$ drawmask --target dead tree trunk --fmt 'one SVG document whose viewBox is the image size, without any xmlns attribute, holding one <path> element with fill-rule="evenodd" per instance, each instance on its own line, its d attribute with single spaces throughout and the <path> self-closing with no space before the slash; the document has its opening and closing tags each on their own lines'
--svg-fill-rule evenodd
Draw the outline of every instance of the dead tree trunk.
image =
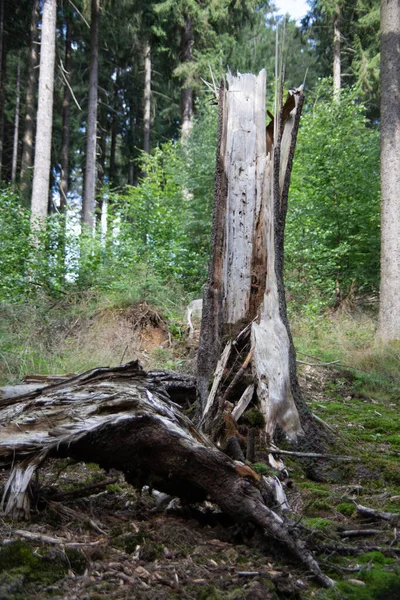
<svg viewBox="0 0 400 600">
<path fill-rule="evenodd" d="M 266 129 L 266 73 L 262 70 L 257 77 L 249 74 L 227 77 L 227 84 L 221 86 L 219 102 L 219 135 L 213 220 L 211 261 L 203 301 L 203 313 L 198 356 L 198 392 L 202 409 L 202 429 L 216 439 L 220 437 L 224 413 L 232 411 L 232 402 L 239 401 L 236 409 L 240 415 L 252 400 L 258 404 L 265 418 L 267 433 L 271 438 L 277 426 L 290 438 L 294 439 L 303 431 L 299 413 L 308 414 L 307 407 L 302 400 L 296 374 L 295 354 L 287 318 L 283 274 L 283 238 L 291 170 L 303 98 L 302 89 L 290 91 L 286 101 Z"/>
<path fill-rule="evenodd" d="M 93 370 L 71 379 L 15 398 L 6 398 L 0 401 L 0 466 L 13 466 L 4 491 L 2 504 L 5 514 L 18 518 L 29 518 L 29 484 L 36 470 L 48 456 L 70 457 L 88 462 L 95 462 L 106 469 L 115 468 L 123 472 L 128 482 L 140 488 L 146 484 L 191 503 L 210 499 L 239 522 L 252 522 L 261 533 L 294 557 L 325 586 L 332 585 L 332 581 L 322 573 L 317 563 L 300 538 L 293 523 L 278 513 L 280 504 L 267 479 L 257 474 L 245 464 L 232 460 L 199 432 L 169 396 L 178 402 L 194 393 L 194 378 L 164 373 L 146 374 L 136 361 L 113 369 L 103 368 Z"/>
</svg>

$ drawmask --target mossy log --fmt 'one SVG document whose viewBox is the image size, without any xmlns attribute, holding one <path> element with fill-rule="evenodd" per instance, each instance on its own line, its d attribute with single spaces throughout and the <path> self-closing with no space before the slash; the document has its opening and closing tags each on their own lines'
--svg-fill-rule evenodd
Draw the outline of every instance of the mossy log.
<svg viewBox="0 0 400 600">
<path fill-rule="evenodd" d="M 325 586 L 331 585 L 331 580 L 322 573 L 317 563 L 296 532 L 274 506 L 273 486 L 243 463 L 230 459 L 203 434 L 199 432 L 169 395 L 182 401 L 182 390 L 193 397 L 193 378 L 162 373 L 145 373 L 136 361 L 120 367 L 95 369 L 69 380 L 23 396 L 0 402 L 0 462 L 11 467 L 11 473 L 3 495 L 3 509 L 5 514 L 17 518 L 30 518 L 29 485 L 33 475 L 47 457 L 71 457 L 80 461 L 95 462 L 105 469 L 115 468 L 123 472 L 128 482 L 140 489 L 145 484 L 191 503 L 210 499 L 237 521 L 251 523 L 275 544 L 277 542 L 306 567 Z"/>
</svg>

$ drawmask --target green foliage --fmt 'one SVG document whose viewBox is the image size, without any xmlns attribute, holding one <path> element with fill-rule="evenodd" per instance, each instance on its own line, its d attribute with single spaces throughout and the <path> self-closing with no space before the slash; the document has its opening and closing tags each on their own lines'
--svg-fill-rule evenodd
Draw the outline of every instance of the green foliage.
<svg viewBox="0 0 400 600">
<path fill-rule="evenodd" d="M 7 190 L 0 191 L 0 236 L 1 240 L 0 249 L 0 298 L 7 299 L 11 299 L 24 291 L 26 284 L 25 278 L 26 270 L 26 264 L 30 253 L 30 249 L 28 241 L 29 231 L 29 213 L 19 205 L 17 197 Z"/>
<path fill-rule="evenodd" d="M 314 101 L 302 118 L 291 183 L 286 234 L 286 278 L 290 297 L 297 307 L 307 306 L 313 310 L 340 302 L 348 293 L 374 291 L 378 288 L 379 266 L 379 139 L 377 131 L 369 127 L 363 105 L 358 102 L 354 91 L 343 91 L 339 100 L 331 100 L 328 82 L 322 82 Z"/>
</svg>

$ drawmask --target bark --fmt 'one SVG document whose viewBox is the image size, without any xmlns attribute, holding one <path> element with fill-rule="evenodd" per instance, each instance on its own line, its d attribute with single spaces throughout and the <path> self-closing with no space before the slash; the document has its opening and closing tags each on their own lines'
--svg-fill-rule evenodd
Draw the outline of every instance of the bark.
<svg viewBox="0 0 400 600">
<path fill-rule="evenodd" d="M 28 207 L 30 203 L 31 176 L 33 161 L 34 122 L 35 114 L 35 93 L 37 76 L 36 75 L 36 68 L 38 57 L 37 45 L 39 12 L 39 0 L 34 0 L 32 12 L 30 46 L 29 50 L 28 69 L 28 75 L 25 106 L 26 106 L 25 115 L 25 122 L 22 146 L 20 182 L 20 193 L 23 203 Z"/>
<path fill-rule="evenodd" d="M 217 439 L 221 438 L 221 417 L 233 399 L 250 402 L 253 390 L 248 384 L 254 384 L 258 403 L 265 417 L 267 434 L 272 437 L 277 427 L 294 440 L 302 431 L 299 412 L 303 417 L 307 435 L 316 427 L 302 398 L 296 374 L 296 358 L 287 317 L 283 275 L 283 242 L 290 176 L 299 120 L 304 97 L 301 88 L 291 92 L 276 121 L 275 127 L 268 127 L 269 146 L 267 151 L 265 101 L 266 76 L 263 70 L 257 77 L 248 74 L 227 77 L 228 90 L 221 86 L 219 102 L 219 134 L 212 236 L 212 251 L 203 303 L 203 313 L 198 356 L 198 392 L 201 403 L 203 429 Z M 212 377 L 213 385 L 209 393 L 209 382 Z"/>
<path fill-rule="evenodd" d="M 92 0 L 91 5 L 91 23 L 90 46 L 90 64 L 89 87 L 88 113 L 86 135 L 87 135 L 86 152 L 86 163 L 84 189 L 82 213 L 82 222 L 89 228 L 94 228 L 95 219 L 96 166 L 96 142 L 97 120 L 98 86 L 98 57 L 99 35 L 100 0 Z"/>
<path fill-rule="evenodd" d="M 334 94 L 336 97 L 339 93 L 341 88 L 341 44 L 340 21 L 340 7 L 338 4 L 335 6 L 335 10 L 333 20 L 334 31 L 333 46 L 333 86 Z"/>
<path fill-rule="evenodd" d="M 186 138 L 192 128 L 193 106 L 193 91 L 191 87 L 186 86 L 181 89 L 181 103 L 182 125 L 181 133 L 182 139 Z M 191 19 L 186 13 L 184 20 L 184 27 L 182 33 L 181 56 L 182 62 L 188 62 L 192 60 L 193 33 Z"/>
<path fill-rule="evenodd" d="M 111 185 L 116 184 L 116 152 L 117 146 L 118 124 L 118 100 L 119 78 L 119 69 L 117 68 L 116 72 L 116 76 L 114 85 L 113 100 L 113 109 L 111 125 L 110 157 L 109 168 L 109 181 Z"/>
<path fill-rule="evenodd" d="M 69 187 L 69 163 L 70 141 L 70 108 L 71 92 L 70 88 L 71 74 L 71 49 L 72 39 L 71 22 L 69 18 L 66 18 L 66 33 L 65 42 L 64 71 L 65 81 L 62 114 L 62 137 L 61 160 L 61 173 L 60 190 L 61 194 L 60 201 L 60 209 L 63 213 L 66 209 L 67 203 L 67 198 Z"/>
<path fill-rule="evenodd" d="M 6 62 L 5 42 L 4 35 L 4 0 L 0 0 L 0 180 L 2 179 L 3 173 L 3 161 L 4 139 L 4 117 L 5 95 Z"/>
<path fill-rule="evenodd" d="M 15 188 L 17 170 L 18 156 L 19 125 L 20 111 L 20 60 L 18 60 L 17 72 L 16 87 L 16 103 L 14 123 L 13 150 L 12 160 L 11 177 L 11 183 L 13 192 Z"/>
<path fill-rule="evenodd" d="M 400 3 L 396 0 L 382 0 L 381 7 L 381 279 L 378 336 L 385 342 L 396 339 L 400 339 L 400 203 L 399 199 L 400 179 L 400 58 Z"/>
<path fill-rule="evenodd" d="M 163 373 L 146 374 L 136 361 L 113 369 L 96 369 L 67 381 L 18 398 L 0 401 L 0 415 L 3 426 L 0 432 L 0 460 L 3 465 L 11 465 L 11 473 L 4 492 L 3 503 L 4 512 L 14 518 L 29 518 L 29 483 L 38 468 L 48 456 L 68 457 L 89 462 L 95 462 L 106 469 L 115 468 L 123 472 L 128 482 L 140 489 L 144 484 L 192 503 L 210 499 L 239 522 L 251 522 L 272 543 L 293 556 L 324 585 L 330 586 L 333 582 L 322 573 L 317 563 L 300 538 L 294 524 L 268 506 L 268 502 L 277 502 L 271 495 L 276 489 L 242 462 L 231 460 L 199 432 L 169 396 L 178 401 L 180 397 L 194 392 L 193 378 Z"/>
<path fill-rule="evenodd" d="M 150 149 L 150 130 L 151 108 L 151 71 L 152 67 L 151 58 L 151 48 L 149 43 L 146 43 L 145 50 L 145 73 L 144 96 L 144 111 L 143 134 L 143 148 L 144 152 L 149 153 Z"/>
<path fill-rule="evenodd" d="M 34 177 L 33 176 L 31 211 L 31 220 L 32 226 L 42 226 L 47 215 L 51 158 L 54 76 L 56 29 L 56 17 L 57 9 L 56 0 L 45 0 L 43 6 L 39 85 L 37 120 L 37 126 L 35 148 Z"/>
</svg>

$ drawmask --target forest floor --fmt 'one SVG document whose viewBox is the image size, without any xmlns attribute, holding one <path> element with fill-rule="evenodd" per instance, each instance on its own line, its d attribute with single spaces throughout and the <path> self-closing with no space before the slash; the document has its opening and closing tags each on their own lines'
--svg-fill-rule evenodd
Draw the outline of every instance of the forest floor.
<svg viewBox="0 0 400 600">
<path fill-rule="evenodd" d="M 182 598 L 201 600 L 236 599 L 315 599 L 400 600 L 400 548 L 398 536 L 399 519 L 366 518 L 357 510 L 358 504 L 389 513 L 400 513 L 400 397 L 394 385 L 382 386 L 376 378 L 359 377 L 338 362 L 328 365 L 304 354 L 300 354 L 299 375 L 304 395 L 313 413 L 326 423 L 335 439 L 335 452 L 359 460 L 339 461 L 318 459 L 320 478 L 316 480 L 312 463 L 290 456 L 284 458 L 291 478 L 287 493 L 293 516 L 325 572 L 338 583 L 330 591 L 319 588 L 306 573 L 271 545 L 267 547 L 250 528 L 240 527 L 209 507 L 188 508 L 175 501 L 167 510 L 149 490 L 135 491 L 118 472 L 106 473 L 94 464 L 77 463 L 67 460 L 50 460 L 41 470 L 34 490 L 35 507 L 30 523 L 14 522 L 3 518 L 0 522 L 0 531 L 3 541 L 0 551 L 0 598 L 20 600 L 38 598 L 93 600 L 111 598 L 163 599 Z M 108 343 L 108 352 L 118 352 L 128 344 L 124 360 L 129 360 L 134 350 L 150 368 L 160 366 L 161 359 L 178 369 L 193 371 L 193 349 L 185 349 L 184 342 L 173 343 L 167 326 L 151 308 L 142 307 L 101 316 L 83 331 L 82 327 L 71 334 L 70 344 Z M 6 483 L 8 471 L 1 470 L 0 486 Z M 126 323 L 137 340 L 127 339 Z M 256 468 L 262 471 L 264 467 L 260 454 Z M 114 329 L 100 327 L 102 318 Z M 113 340 L 119 339 L 116 351 Z M 135 324 L 142 318 L 140 327 Z"/>
</svg>

